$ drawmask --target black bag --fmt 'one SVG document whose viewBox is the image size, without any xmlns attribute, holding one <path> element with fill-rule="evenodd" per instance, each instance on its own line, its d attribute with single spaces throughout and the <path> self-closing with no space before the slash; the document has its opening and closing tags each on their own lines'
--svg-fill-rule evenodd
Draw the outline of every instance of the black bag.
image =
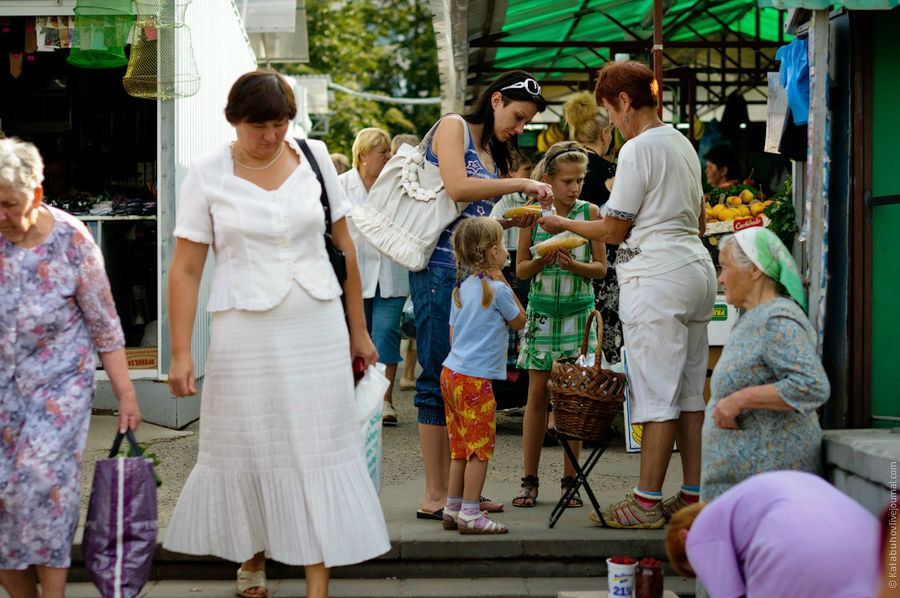
<svg viewBox="0 0 900 598">
<path fill-rule="evenodd" d="M 328 198 L 324 180 L 319 167 L 305 139 L 296 138 L 296 141 L 306 158 L 309 162 L 321 186 L 321 191 L 320 200 L 324 209 L 326 225 L 326 230 L 324 235 L 326 251 L 338 281 L 342 286 L 347 278 L 346 260 L 344 252 L 334 245 L 332 231 L 332 223 L 330 213 L 330 205 Z"/>
</svg>

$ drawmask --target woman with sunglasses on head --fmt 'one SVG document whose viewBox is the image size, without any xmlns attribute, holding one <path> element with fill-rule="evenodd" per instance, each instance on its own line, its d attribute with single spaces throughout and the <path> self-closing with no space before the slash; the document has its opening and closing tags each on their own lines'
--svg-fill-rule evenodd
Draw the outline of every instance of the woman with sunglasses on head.
<svg viewBox="0 0 900 598">
<path fill-rule="evenodd" d="M 451 200 L 469 204 L 458 218 L 444 230 L 426 268 L 410 274 L 410 287 L 415 313 L 419 362 L 424 368 L 416 383 L 415 403 L 426 478 L 425 494 L 417 514 L 419 518 L 441 520 L 448 495 L 450 456 L 440 378 L 442 366 L 450 351 L 449 324 L 451 293 L 456 283 L 456 263 L 450 239 L 458 223 L 467 218 L 489 215 L 494 204 L 505 194 L 523 192 L 545 202 L 552 196 L 549 185 L 530 179 L 508 177 L 512 154 L 517 151 L 516 136 L 523 132 L 525 125 L 547 106 L 540 87 L 532 76 L 523 71 L 511 71 L 500 76 L 483 92 L 472 110 L 464 115 L 450 114 L 443 117 L 427 145 L 426 159 L 439 167 L 443 182 Z M 501 221 L 504 227 L 534 225 L 534 216 Z M 492 511 L 502 510 L 502 505 L 483 499 L 480 508 Z M 461 497 L 449 497 L 454 504 L 449 506 L 458 510 Z"/>
</svg>

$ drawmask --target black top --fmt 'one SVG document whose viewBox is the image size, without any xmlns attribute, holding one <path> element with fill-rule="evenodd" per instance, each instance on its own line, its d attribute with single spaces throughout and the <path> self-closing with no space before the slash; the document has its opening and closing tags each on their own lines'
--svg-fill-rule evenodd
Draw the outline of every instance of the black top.
<svg viewBox="0 0 900 598">
<path fill-rule="evenodd" d="M 615 175 L 615 164 L 609 162 L 601 157 L 595 152 L 588 150 L 589 163 L 581 194 L 580 199 L 590 202 L 600 207 L 608 201 L 610 193 L 605 184 L 606 180 Z"/>
</svg>

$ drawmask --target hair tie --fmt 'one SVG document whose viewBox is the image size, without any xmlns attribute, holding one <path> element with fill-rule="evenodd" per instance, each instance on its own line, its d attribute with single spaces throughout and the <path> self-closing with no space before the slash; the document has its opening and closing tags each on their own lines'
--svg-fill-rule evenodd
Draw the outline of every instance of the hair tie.
<svg viewBox="0 0 900 598">
<path fill-rule="evenodd" d="M 455 284 L 455 286 L 458 290 L 461 286 L 461 282 L 457 281 Z"/>
<path fill-rule="evenodd" d="M 484 273 L 483 272 L 479 272 L 478 274 L 478 278 L 481 279 L 485 278 L 484 277 Z"/>
<path fill-rule="evenodd" d="M 547 159 L 546 164 L 548 165 L 554 160 L 560 156 L 565 153 L 573 152 L 577 152 L 585 154 L 587 153 L 583 150 L 576 147 L 566 148 L 561 150 L 557 152 Z"/>
</svg>

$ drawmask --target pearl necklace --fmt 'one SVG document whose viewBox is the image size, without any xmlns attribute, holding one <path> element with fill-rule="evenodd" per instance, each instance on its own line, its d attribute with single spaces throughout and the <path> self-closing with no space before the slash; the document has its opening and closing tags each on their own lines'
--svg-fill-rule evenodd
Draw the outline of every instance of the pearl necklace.
<svg viewBox="0 0 900 598">
<path fill-rule="evenodd" d="M 231 146 L 232 160 L 238 165 L 248 170 L 255 171 L 259 171 L 264 170 L 270 167 L 280 158 L 284 151 L 285 145 L 283 141 L 279 150 L 271 161 L 265 165 L 260 167 L 254 167 L 243 163 L 237 159 L 234 148 L 234 142 L 232 142 L 230 148 Z"/>
</svg>

